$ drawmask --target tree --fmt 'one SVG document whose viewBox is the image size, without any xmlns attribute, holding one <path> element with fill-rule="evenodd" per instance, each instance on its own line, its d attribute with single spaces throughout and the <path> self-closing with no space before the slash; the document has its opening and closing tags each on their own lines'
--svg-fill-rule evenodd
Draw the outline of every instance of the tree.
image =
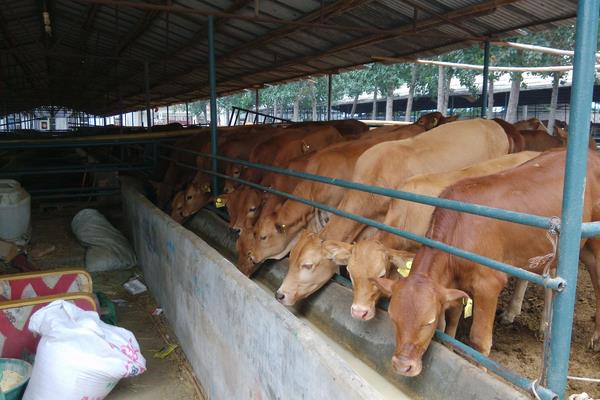
<svg viewBox="0 0 600 400">
<path fill-rule="evenodd" d="M 352 107 L 350 113 L 351 117 L 355 116 L 359 96 L 363 93 L 368 86 L 368 82 L 369 68 L 362 68 L 337 75 L 335 81 L 340 88 L 337 92 L 340 95 L 345 95 L 353 99 Z"/>
<path fill-rule="evenodd" d="M 409 84 L 409 90 L 407 99 L 407 103 L 405 113 L 405 121 L 407 122 L 411 121 L 411 116 L 414 96 L 417 83 L 418 73 L 418 64 L 412 64 L 411 69 L 411 76 Z"/>
<path fill-rule="evenodd" d="M 570 49 L 574 48 L 575 36 L 575 28 L 572 26 L 565 26 L 546 31 L 540 33 L 538 41 L 541 45 L 561 49 Z M 548 128 L 549 132 L 554 133 L 554 128 L 558 99 L 559 84 L 566 74 L 564 73 L 555 72 L 553 73 L 540 74 L 546 76 L 552 76 L 552 87 L 548 121 Z M 572 57 L 547 54 L 541 54 L 542 65 L 569 65 L 573 62 Z"/>
</svg>

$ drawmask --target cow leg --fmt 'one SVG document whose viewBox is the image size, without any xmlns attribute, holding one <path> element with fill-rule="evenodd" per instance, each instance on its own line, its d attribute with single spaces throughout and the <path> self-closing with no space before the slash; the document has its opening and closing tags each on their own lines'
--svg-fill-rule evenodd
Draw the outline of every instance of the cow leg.
<svg viewBox="0 0 600 400">
<path fill-rule="evenodd" d="M 600 351 L 600 271 L 600 239 L 593 238 L 588 240 L 585 247 L 581 250 L 580 260 L 585 264 L 590 276 L 596 299 L 595 322 L 595 328 L 588 347 L 595 351 Z"/>
<path fill-rule="evenodd" d="M 507 307 L 500 315 L 500 323 L 503 325 L 509 325 L 513 323 L 516 316 L 521 314 L 524 297 L 528 285 L 528 281 L 518 279 L 515 285 L 514 291 Z"/>
<path fill-rule="evenodd" d="M 463 305 L 461 301 L 456 305 L 451 306 L 447 309 L 445 314 L 447 323 L 446 322 L 445 333 L 452 337 L 455 337 L 457 329 L 463 309 Z"/>
<path fill-rule="evenodd" d="M 487 356 L 491 352 L 493 328 L 498 299 L 501 288 L 497 290 L 488 286 L 487 290 L 476 290 L 473 294 L 473 321 L 470 332 L 470 341 L 472 346 L 481 353 Z"/>
</svg>

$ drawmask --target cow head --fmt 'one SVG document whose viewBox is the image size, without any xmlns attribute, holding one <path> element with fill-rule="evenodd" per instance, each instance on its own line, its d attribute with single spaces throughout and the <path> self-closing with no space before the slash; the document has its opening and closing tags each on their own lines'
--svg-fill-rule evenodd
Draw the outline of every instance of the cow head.
<svg viewBox="0 0 600 400">
<path fill-rule="evenodd" d="M 254 239 L 254 233 L 252 229 L 246 229 L 241 231 L 239 236 L 236 242 L 236 249 L 238 257 L 236 266 L 244 275 L 249 276 L 257 269 L 257 264 L 252 259 L 250 255 Z"/>
<path fill-rule="evenodd" d="M 386 295 L 391 297 L 388 312 L 395 328 L 396 346 L 392 361 L 392 366 L 395 372 L 401 375 L 411 377 L 419 375 L 422 369 L 422 357 L 434 336 L 435 330 L 446 309 L 451 306 L 456 306 L 462 300 L 468 298 L 467 294 L 462 291 L 443 287 L 427 276 L 412 273 L 408 278 L 393 280 L 385 278 L 372 278 L 372 282 Z"/>
<path fill-rule="evenodd" d="M 225 168 L 225 174 L 232 177 L 236 178 L 240 177 L 242 171 L 242 167 L 238 164 L 228 163 Z M 224 184 L 223 189 L 223 193 L 231 193 L 239 187 L 238 183 L 232 180 L 227 179 Z"/>
<path fill-rule="evenodd" d="M 336 241 L 325 241 L 324 245 L 329 248 L 329 254 L 337 265 L 346 265 L 353 285 L 353 302 L 351 308 L 351 317 L 362 320 L 369 320 L 374 317 L 377 303 L 382 293 L 370 279 L 397 276 L 396 270 L 406 268 L 406 263 L 414 258 L 414 253 L 389 249 L 379 242 L 374 240 L 366 240 L 353 244 Z"/>
<path fill-rule="evenodd" d="M 444 117 L 442 113 L 438 112 L 433 112 L 424 115 L 419 118 L 414 124 L 418 125 L 424 128 L 422 129 L 428 130 L 432 129 L 439 125 L 442 121 Z"/>
<path fill-rule="evenodd" d="M 302 224 L 300 220 L 293 219 L 282 207 L 272 214 L 262 216 L 257 222 L 255 226 L 253 238 L 253 245 L 249 252 L 249 256 L 255 263 L 259 263 L 267 259 L 280 259 L 287 255 L 297 239 L 299 231 L 307 224 Z"/>
<path fill-rule="evenodd" d="M 331 261 L 337 249 L 324 245 L 324 241 L 320 238 L 318 234 L 304 230 L 301 234 L 296 246 L 292 249 L 289 260 L 289 266 L 288 271 L 280 287 L 275 294 L 278 301 L 287 306 L 293 305 L 298 301 L 307 297 L 324 285 L 339 269 L 335 262 Z"/>
<path fill-rule="evenodd" d="M 228 195 L 227 206 L 230 219 L 230 223 L 229 225 L 232 230 L 240 232 L 249 226 L 253 226 L 260 213 L 262 202 L 261 194 L 258 190 L 248 187 L 243 187 Z"/>
<path fill-rule="evenodd" d="M 209 202 L 212 197 L 211 189 L 209 184 L 209 182 L 193 182 L 187 186 L 184 192 L 184 203 L 180 213 L 184 218 L 188 218 L 196 213 Z"/>
</svg>

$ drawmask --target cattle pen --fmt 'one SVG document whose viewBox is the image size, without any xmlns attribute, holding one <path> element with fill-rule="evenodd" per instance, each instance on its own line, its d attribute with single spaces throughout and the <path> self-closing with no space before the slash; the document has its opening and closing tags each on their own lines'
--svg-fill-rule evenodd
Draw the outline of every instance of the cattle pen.
<svg viewBox="0 0 600 400">
<path fill-rule="evenodd" d="M 600 371 L 593 338 L 590 353 L 573 350 L 575 323 L 590 329 L 591 323 L 575 319 L 582 292 L 578 268 L 584 240 L 600 237 L 600 220 L 590 217 L 588 193 L 595 179 L 589 173 L 596 151 L 589 138 L 597 55 L 600 0 L 558 2 L 533 0 L 397 1 L 312 1 L 284 0 L 227 1 L 173 0 L 165 2 L 108 0 L 48 0 L 16 2 L 0 0 L 0 116 L 5 118 L 6 133 L 0 124 L 0 179 L 17 179 L 32 197 L 31 230 L 32 244 L 55 243 L 54 255 L 34 257 L 34 247 L 19 243 L 17 256 L 0 253 L 4 274 L 64 267 L 83 267 L 88 257 L 74 240 L 59 237 L 77 210 L 93 207 L 104 211 L 110 221 L 125 234 L 135 252 L 137 272 L 116 271 L 93 274 L 94 285 L 126 306 L 122 324 L 136 335 L 149 364 L 147 374 L 120 383 L 107 399 L 147 398 L 184 399 L 408 398 L 439 399 L 564 399 L 585 389 L 600 398 Z M 487 114 L 491 53 L 500 40 L 530 30 L 552 29 L 563 24 L 575 24 L 572 86 L 560 214 L 544 215 L 453 199 L 441 194 L 423 194 L 349 175 L 332 176 L 307 167 L 317 154 L 357 140 L 383 129 L 422 129 L 413 136 L 393 137 L 394 143 L 432 137 L 456 122 L 431 112 L 409 125 L 394 124 L 369 131 L 363 123 L 331 121 L 332 76 L 384 58 L 396 62 L 443 54 L 471 43 L 481 43 L 483 81 L 478 101 L 482 118 Z M 250 227 L 232 229 L 234 220 L 223 208 L 242 187 L 256 190 L 263 206 L 275 197 L 311 208 L 315 224 L 328 225 L 334 216 L 419 244 L 416 261 L 427 248 L 541 287 L 547 304 L 544 339 L 512 344 L 509 368 L 501 363 L 491 343 L 487 355 L 470 346 L 469 329 L 461 325 L 456 338 L 438 327 L 424 357 L 419 376 L 398 373 L 395 327 L 387 309 L 393 300 L 376 298 L 378 312 L 372 319 L 362 321 L 349 313 L 356 282 L 351 272 L 340 267 L 314 295 L 287 309 L 278 289 L 295 263 L 312 270 L 315 265 L 289 260 L 279 250 L 259 261 L 238 242 Z M 276 178 L 343 189 L 343 193 L 366 193 L 370 201 L 363 208 L 376 207 L 376 199 L 399 200 L 451 211 L 533 228 L 554 247 L 542 274 L 510 261 L 508 255 L 502 261 L 434 238 L 432 231 L 415 233 L 366 210 L 361 214 L 344 205 L 284 187 Z M 319 75 L 327 76 L 328 121 L 297 123 L 260 111 L 259 88 Z M 7 128 L 29 112 L 47 107 L 52 117 L 61 109 L 85 113 L 103 124 L 45 134 L 32 130 Z M 153 126 L 153 107 L 183 103 L 206 98 L 208 126 Z M 234 107 L 225 127 L 219 125 L 219 98 L 249 88 L 255 97 L 255 110 Z M 528 149 L 519 133 L 494 127 L 508 144 L 491 158 Z M 121 283 L 132 277 L 148 285 L 144 300 L 122 291 Z M 167 209 L 161 203 L 160 175 L 172 178 Z M 139 113 L 140 127 L 128 129 L 124 126 L 125 113 Z M 184 215 L 182 211 L 195 195 L 205 200 L 202 206 Z M 295 154 L 277 165 L 276 153 L 284 153 L 293 139 Z M 468 292 L 470 299 L 460 298 L 475 316 L 483 311 Z M 454 165 L 452 171 L 488 160 L 487 155 Z M 292 237 L 290 226 L 275 223 L 276 233 Z M 300 252 L 296 235 L 283 253 Z M 271 150 L 259 153 L 260 146 L 280 137 Z M 446 172 L 426 167 L 416 175 Z M 118 125 L 108 126 L 106 117 L 118 117 Z M 253 243 L 259 242 L 258 228 L 253 228 Z M 386 143 L 367 138 L 374 148 Z M 252 269 L 239 267 L 243 257 Z M 330 133 L 332 142 L 318 142 Z M 585 380 L 585 387 L 568 384 Z M 560 151 L 553 148 L 539 157 Z"/>
</svg>

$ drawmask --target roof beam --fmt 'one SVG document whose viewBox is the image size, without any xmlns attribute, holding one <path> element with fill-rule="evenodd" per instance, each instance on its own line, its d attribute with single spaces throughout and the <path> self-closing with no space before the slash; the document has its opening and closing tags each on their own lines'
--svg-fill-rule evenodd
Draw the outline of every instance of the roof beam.
<svg viewBox="0 0 600 400">
<path fill-rule="evenodd" d="M 294 33 L 304 28 L 306 25 L 318 20 L 322 23 L 329 19 L 349 11 L 357 7 L 367 4 L 374 0 L 338 0 L 333 3 L 319 8 L 301 17 L 293 22 L 303 22 L 302 26 L 298 25 L 286 26 L 276 29 L 251 41 L 234 48 L 225 55 L 217 57 L 216 63 L 221 64 L 242 54 L 258 47 L 264 46 L 278 39 Z M 185 76 L 198 70 L 196 66 L 189 68 L 182 72 L 177 74 L 178 77 Z M 160 84 L 168 83 L 177 79 L 176 77 L 162 82 Z M 153 84 L 150 89 L 156 88 L 159 84 Z"/>
<path fill-rule="evenodd" d="M 397 28 L 388 30 L 390 33 L 372 35 L 357 39 L 341 45 L 334 46 L 322 53 L 315 53 L 297 58 L 273 64 L 268 67 L 262 67 L 258 70 L 245 74 L 246 76 L 261 72 L 266 68 L 275 69 L 283 67 L 287 67 L 297 64 L 305 63 L 314 59 L 357 48 L 382 42 L 404 34 L 409 36 L 418 35 L 423 31 L 439 27 L 440 19 L 434 16 L 433 18 L 403 25 Z M 455 20 L 482 14 L 496 9 L 500 5 L 509 4 L 519 0 L 492 0 L 472 6 L 461 8 L 447 13 L 444 19 Z M 253 42 L 234 50 L 223 56 L 217 58 L 217 64 L 222 63 L 229 58 L 237 56 L 239 51 L 245 48 L 251 47 L 255 42 L 262 41 L 270 41 L 273 35 L 267 34 Z M 198 70 L 194 69 L 178 75 L 175 79 L 183 77 L 188 74 Z M 321 17 L 318 10 L 310 14 L 315 18 Z M 230 79 L 239 79 L 238 75 Z M 292 28 L 281 28 L 287 30 Z M 218 82 L 219 85 L 224 82 Z M 278 35 L 275 31 L 274 35 Z"/>
<path fill-rule="evenodd" d="M 3 39 L 8 45 L 11 49 L 16 47 L 15 42 L 6 28 L 7 24 L 5 19 L 2 13 L 2 9 L 0 7 L 0 35 Z M 36 87 L 34 81 L 31 76 L 32 72 L 30 68 L 24 60 L 23 60 L 18 52 L 15 52 L 11 54 L 18 64 L 20 68 L 30 83 L 32 88 Z"/>
</svg>

